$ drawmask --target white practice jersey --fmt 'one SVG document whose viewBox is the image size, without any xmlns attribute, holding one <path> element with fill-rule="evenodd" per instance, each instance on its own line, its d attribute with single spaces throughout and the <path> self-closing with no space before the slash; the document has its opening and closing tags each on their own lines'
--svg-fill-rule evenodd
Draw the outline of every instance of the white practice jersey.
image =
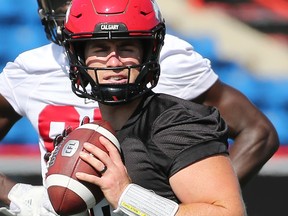
<svg viewBox="0 0 288 216">
<path fill-rule="evenodd" d="M 12 106 L 17 113 L 28 118 L 39 135 L 39 143 L 41 154 L 42 175 L 44 176 L 47 170 L 43 157 L 47 149 L 50 151 L 54 148 L 52 142 L 56 135 L 61 133 L 67 126 L 78 127 L 84 116 L 88 116 L 92 121 L 101 118 L 97 102 L 81 98 L 77 96 L 72 92 L 71 87 L 68 70 L 69 70 L 67 58 L 65 56 L 63 48 L 52 43 L 26 52 L 19 55 L 14 62 L 8 63 L 0 75 L 0 92 Z M 176 37 L 170 35 L 166 35 L 165 42 L 160 55 L 161 71 L 160 79 L 153 91 L 166 93 L 186 99 L 193 99 L 200 95 L 212 86 L 218 78 L 218 77 L 211 68 L 210 61 L 204 58 L 193 50 L 192 46 L 186 42 Z"/>
<path fill-rule="evenodd" d="M 164 45 L 160 53 L 160 60 L 161 70 L 160 77 L 159 81 L 157 85 L 153 90 L 154 92 L 170 94 L 174 96 L 189 100 L 193 99 L 204 93 L 206 91 L 215 83 L 219 76 L 212 70 L 210 60 L 204 58 L 198 53 L 197 53 L 189 43 L 174 36 L 167 34 L 164 41 Z"/>
<path fill-rule="evenodd" d="M 88 116 L 92 120 L 101 118 L 97 102 L 81 98 L 72 93 L 68 70 L 68 62 L 62 47 L 52 43 L 45 46 L 25 52 L 19 55 L 14 62 L 9 62 L 0 75 L 0 92 L 12 106 L 17 113 L 28 118 L 40 136 L 39 144 L 42 158 L 46 151 L 53 149 L 52 140 L 68 126 L 77 127 L 80 123 L 84 116 Z M 190 44 L 174 36 L 166 35 L 165 42 L 160 55 L 161 73 L 159 83 L 152 91 L 166 93 L 186 99 L 193 99 L 200 95 L 208 89 L 214 84 L 218 77 L 211 68 L 210 61 L 204 58 L 196 52 Z M 42 161 L 42 166 L 43 176 L 46 172 L 46 164 Z"/>
</svg>

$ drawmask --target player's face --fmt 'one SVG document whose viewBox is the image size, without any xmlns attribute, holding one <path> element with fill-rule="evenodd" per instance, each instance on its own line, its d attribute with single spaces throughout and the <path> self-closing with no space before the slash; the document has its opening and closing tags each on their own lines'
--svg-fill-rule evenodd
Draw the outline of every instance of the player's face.
<svg viewBox="0 0 288 216">
<path fill-rule="evenodd" d="M 98 40 L 87 42 L 85 49 L 85 54 L 86 64 L 88 67 L 99 68 L 112 68 L 130 66 L 137 65 L 141 64 L 143 55 L 143 50 L 140 41 L 136 40 Z M 126 67 L 121 69 L 101 70 L 97 69 L 97 76 L 99 84 L 121 84 L 134 83 L 136 79 L 139 74 L 139 68 L 131 68 L 129 76 L 129 71 Z M 88 70 L 88 72 L 93 79 L 96 80 L 95 70 Z"/>
</svg>

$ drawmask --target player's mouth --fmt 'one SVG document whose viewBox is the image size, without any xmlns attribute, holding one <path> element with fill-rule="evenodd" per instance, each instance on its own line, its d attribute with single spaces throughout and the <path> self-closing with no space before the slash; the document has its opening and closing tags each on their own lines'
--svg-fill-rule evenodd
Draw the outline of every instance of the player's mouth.
<svg viewBox="0 0 288 216">
<path fill-rule="evenodd" d="M 127 76 L 119 75 L 115 75 L 111 76 L 108 76 L 104 78 L 103 82 L 105 83 L 120 84 L 126 84 L 128 81 Z"/>
</svg>

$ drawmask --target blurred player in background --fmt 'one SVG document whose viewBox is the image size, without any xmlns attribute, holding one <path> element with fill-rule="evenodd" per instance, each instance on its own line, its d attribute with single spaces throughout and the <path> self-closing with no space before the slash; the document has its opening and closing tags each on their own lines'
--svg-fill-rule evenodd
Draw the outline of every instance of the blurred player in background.
<svg viewBox="0 0 288 216">
<path fill-rule="evenodd" d="M 47 37 L 54 43 L 20 54 L 15 61 L 7 64 L 0 76 L 0 114 L 0 137 L 4 137 L 10 129 L 22 116 L 26 116 L 39 134 L 39 145 L 41 152 L 42 176 L 46 174 L 46 165 L 43 157 L 46 151 L 53 151 L 53 139 L 67 127 L 78 127 L 83 116 L 89 116 L 91 120 L 101 118 L 97 103 L 92 100 L 82 99 L 75 96 L 69 89 L 71 85 L 69 78 L 67 59 L 61 46 L 62 37 L 60 27 L 63 21 L 69 1 L 38 0 L 39 12 Z M 272 124 L 243 94 L 221 82 L 211 68 L 209 60 L 203 58 L 186 42 L 170 35 L 166 35 L 164 45 L 160 54 L 161 72 L 159 83 L 154 90 L 158 92 L 163 92 L 208 105 L 216 106 L 229 126 L 229 137 L 235 141 L 230 150 L 230 156 L 241 184 L 244 185 L 254 176 L 276 151 L 279 145 L 278 136 Z M 6 203 L 11 203 L 7 195 L 15 183 L 2 176 L 0 182 L 0 199 Z"/>
</svg>

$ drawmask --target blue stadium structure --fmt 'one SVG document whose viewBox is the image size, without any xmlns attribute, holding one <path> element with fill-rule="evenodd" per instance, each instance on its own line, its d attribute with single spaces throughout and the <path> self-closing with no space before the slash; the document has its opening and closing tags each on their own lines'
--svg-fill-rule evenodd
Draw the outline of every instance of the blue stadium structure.
<svg viewBox="0 0 288 216">
<path fill-rule="evenodd" d="M 190 35 L 176 28 L 175 27 L 175 22 L 178 27 L 183 24 L 176 21 L 169 23 L 169 19 L 167 19 L 168 31 L 190 42 L 199 53 L 211 60 L 213 69 L 219 76 L 222 81 L 234 87 L 244 93 L 271 121 L 274 125 L 279 135 L 281 147 L 286 148 L 284 157 L 286 161 L 283 167 L 279 160 L 275 160 L 276 164 L 272 169 L 276 172 L 275 167 L 286 171 L 284 176 L 279 174 L 276 178 L 264 177 L 260 175 L 244 191 L 244 195 L 248 210 L 252 216 L 260 215 L 264 216 L 267 215 L 287 215 L 287 194 L 287 177 L 288 171 L 287 167 L 288 143 L 288 71 L 282 71 L 285 75 L 278 78 L 276 76 L 272 79 L 266 76 L 260 76 L 252 72 L 250 68 L 239 62 L 230 58 L 226 59 L 219 55 L 219 44 L 216 40 L 215 35 L 211 34 L 196 36 L 196 34 Z M 49 43 L 45 36 L 37 11 L 37 0 L 0 0 L 0 72 L 3 69 L 8 61 L 12 61 L 22 52 Z M 281 38 L 288 50 L 288 29 L 287 25 L 288 17 L 287 13 L 288 7 L 285 8 L 283 14 L 280 6 L 276 8 L 276 3 L 272 0 L 239 1 L 186 0 L 190 3 L 202 7 L 210 7 L 215 6 L 224 8 L 224 12 L 239 19 L 244 20 L 247 25 L 267 34 L 272 34 L 277 38 Z M 33 183 L 35 173 L 38 179 L 40 173 L 38 143 L 38 136 L 29 122 L 26 118 L 22 118 L 10 131 L 7 135 L 0 143 L 0 173 L 4 168 L 7 172 L 11 171 L 10 165 L 17 168 L 17 175 L 23 174 L 28 182 Z M 275 23 L 275 20 L 256 21 L 257 16 L 252 16 L 255 11 L 249 16 L 243 16 L 241 8 L 251 13 L 251 9 L 255 9 L 257 1 L 262 3 L 261 7 L 257 7 L 257 14 L 260 15 L 264 13 L 263 5 L 265 4 L 266 11 L 271 19 L 273 13 L 279 12 L 277 18 L 283 16 L 286 24 L 285 28 L 287 32 L 277 34 L 275 26 L 280 29 L 282 22 Z M 158 0 L 161 8 L 171 4 L 176 4 L 177 0 Z M 10 155 L 9 150 L 5 147 L 15 145 L 14 155 Z M 273 28 L 274 32 L 269 32 L 271 28 L 262 25 L 265 23 L 275 24 Z M 269 8 L 269 2 L 274 5 L 272 9 L 267 12 Z M 284 5 L 288 5 L 284 0 L 279 1 Z M 281 184 L 286 184 L 286 187 L 278 188 Z M 27 157 L 27 161 L 18 156 Z M 271 75 L 278 71 L 270 71 Z M 272 187 L 267 187 L 267 184 L 272 184 Z M 24 145 L 25 149 L 19 148 L 17 148 Z M 183 1 L 177 3 L 177 5 L 181 5 Z M 246 5 L 239 5 L 242 1 Z M 12 172 L 7 174 L 16 175 Z M 177 17 L 185 15 L 178 14 Z M 237 4 L 237 11 L 235 5 L 230 4 Z M 6 167 L 9 161 L 9 168 Z M 30 173 L 26 171 L 30 168 Z M 160 2 L 164 2 L 163 6 Z"/>
<path fill-rule="evenodd" d="M 192 44 L 197 51 L 211 60 L 213 69 L 217 72 L 222 81 L 233 86 L 242 92 L 261 110 L 265 113 L 275 126 L 279 134 L 281 145 L 288 145 L 288 70 L 286 79 L 272 80 L 267 79 L 256 76 L 237 62 L 220 59 L 215 48 L 215 41 L 212 34 L 210 37 L 188 37 L 180 32 L 168 27 L 168 31 L 185 39 Z M 39 18 L 37 12 L 37 4 L 36 0 L 27 0 L 23 1 L 15 0 L 0 0 L 1 4 L 0 15 L 0 39 L 1 43 L 0 50 L 0 66 L 1 72 L 7 61 L 13 61 L 16 56 L 22 52 L 48 43 L 49 42 L 46 38 Z M 37 136 L 25 118 L 18 123 L 4 139 L 0 144 L 11 143 L 27 143 L 25 144 L 37 143 Z M 27 131 L 25 137 L 21 136 L 21 140 L 16 137 L 20 130 L 23 135 L 23 127 Z"/>
<path fill-rule="evenodd" d="M 169 32 L 185 39 L 192 44 L 197 51 L 211 60 L 213 69 L 217 72 L 222 81 L 233 86 L 242 92 L 261 110 L 265 113 L 275 126 L 279 134 L 281 145 L 288 145 L 288 93 L 287 89 L 288 83 L 288 70 L 286 78 L 276 79 L 271 80 L 263 77 L 256 76 L 247 68 L 235 61 L 227 60 L 218 57 L 215 43 L 215 39 L 213 35 L 198 37 L 188 36 L 170 27 L 168 22 L 168 32 Z M 0 50 L 0 66 L 1 72 L 7 61 L 13 61 L 16 56 L 20 53 L 27 50 L 49 43 L 45 36 L 40 20 L 37 13 L 37 4 L 35 0 L 27 0 L 23 1 L 15 0 L 1 0 L 0 18 L 0 39 L 1 43 Z M 0 145 L 9 143 L 16 144 L 37 144 L 37 136 L 27 120 L 24 118 L 12 128 L 10 132 L 0 143 Z M 26 136 L 17 136 L 20 132 Z M 22 132 L 25 127 L 25 133 Z"/>
</svg>

